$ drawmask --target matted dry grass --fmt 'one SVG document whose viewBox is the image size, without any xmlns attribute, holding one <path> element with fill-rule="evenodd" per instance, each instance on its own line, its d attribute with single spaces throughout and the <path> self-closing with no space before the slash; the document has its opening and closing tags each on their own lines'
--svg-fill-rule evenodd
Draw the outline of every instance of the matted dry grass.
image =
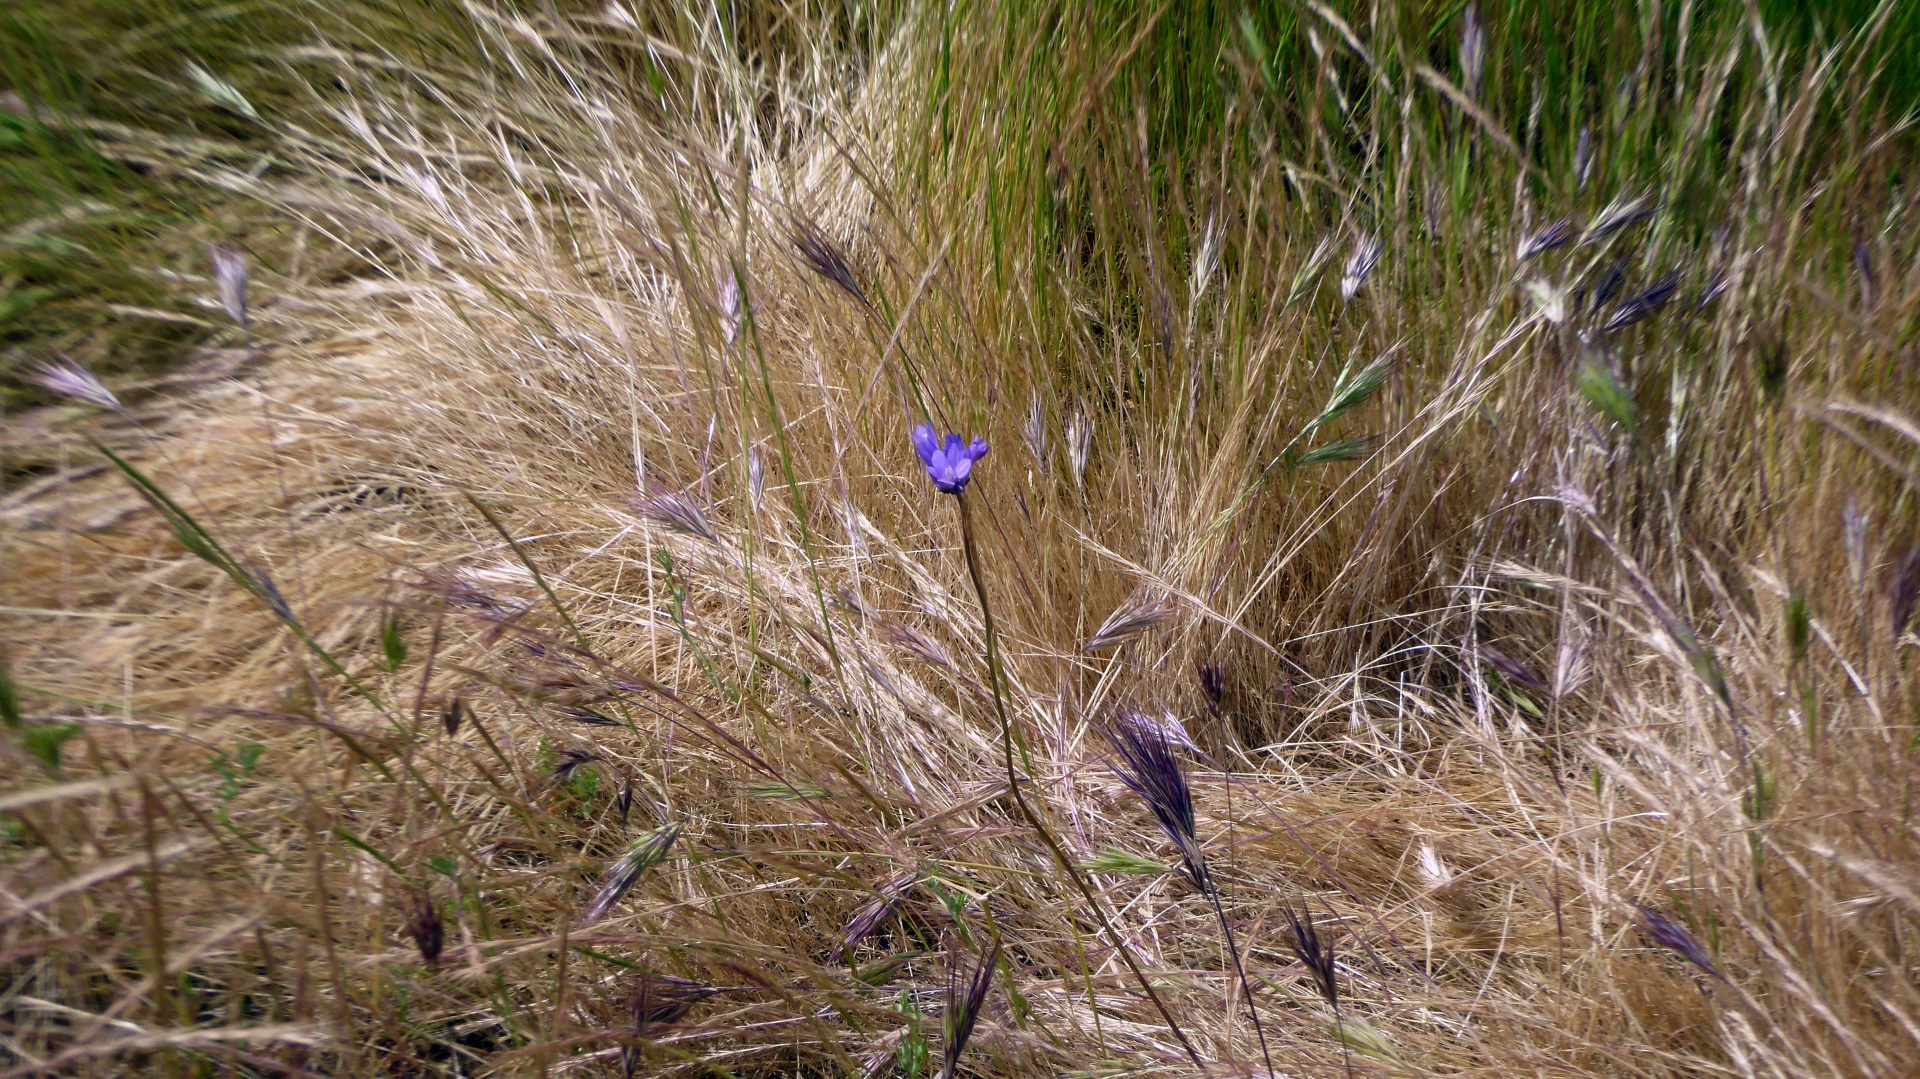
<svg viewBox="0 0 1920 1079">
<path fill-rule="evenodd" d="M 999 965 L 960 1068 L 980 1074 L 1244 1073 L 1265 1067 L 1211 908 L 1112 763 L 1102 734 L 1125 704 L 1180 722 L 1203 841 L 1280 1073 L 1896 1075 L 1920 1043 L 1912 646 L 1911 465 L 1912 196 L 1832 169 L 1912 149 L 1880 127 L 1826 127 L 1849 91 L 1832 72 L 1774 73 L 1734 97 L 1725 232 L 1691 239 L 1673 217 L 1598 229 L 1643 180 L 1626 165 L 1564 192 L 1587 238 L 1516 268 L 1514 244 L 1552 215 L 1494 142 L 1468 154 L 1489 192 L 1436 218 L 1426 154 L 1480 138 L 1444 94 L 1366 121 L 1414 147 L 1370 174 L 1328 150 L 1315 196 L 1287 149 L 1235 143 L 1167 181 L 1110 80 L 1139 36 L 1060 55 L 1053 146 L 1039 146 L 997 16 L 905 12 L 870 52 L 830 25 L 769 30 L 759 66 L 699 22 L 607 12 L 526 17 L 479 5 L 446 20 L 474 43 L 399 76 L 350 33 L 294 65 L 313 96 L 276 127 L 285 164 L 252 176 L 181 158 L 174 166 L 277 207 L 293 236 L 350 252 L 367 271 L 345 287 L 254 264 L 252 329 L 234 376 L 174 389 L 131 420 L 67 411 L 22 419 L 80 475 L 8 499 L 0 602 L 29 721 L 77 723 L 57 777 L 8 742 L 3 1073 L 927 1074 L 940 1068 L 949 980 L 999 942 Z M 1204 1063 L 1196 1069 L 1010 800 L 955 507 L 919 474 L 905 432 L 928 413 L 994 444 L 970 493 L 1030 786 Z M 83 438 L 105 437 L 285 600 L 284 617 L 192 553 Z M 1582 306 L 1616 264 L 1641 288 L 1677 264 L 1681 298 L 1626 330 Z M 1873 221 L 1870 293 L 1823 269 L 1835 210 Z M 1339 960 L 1336 1014 L 1290 948 L 1290 911 L 1309 911 Z M 581 917 L 629 846 L 677 825 L 672 846 L 596 921 Z M 1693 76 L 1756 62 L 1739 35 L 1696 45 Z M 633 90 L 640 55 L 670 74 L 672 108 Z M 1370 275 L 1348 253 L 1376 233 L 1384 250 Z M 673 1008 L 678 977 L 718 991 Z M 1369 30 L 1384 85 L 1391 26 Z"/>
</svg>

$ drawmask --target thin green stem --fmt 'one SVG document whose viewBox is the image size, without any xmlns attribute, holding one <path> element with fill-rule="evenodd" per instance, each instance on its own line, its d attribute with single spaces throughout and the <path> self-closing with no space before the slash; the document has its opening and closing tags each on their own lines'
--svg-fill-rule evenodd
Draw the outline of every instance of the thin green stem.
<svg viewBox="0 0 1920 1079">
<path fill-rule="evenodd" d="M 1086 900 L 1107 937 L 1197 1068 L 1206 1068 L 1199 1055 L 1138 964 L 1127 945 L 1073 861 L 1067 855 L 1052 832 L 1025 799 L 1014 761 L 1012 726 L 1004 706 L 996 632 L 985 586 L 980 572 L 969 505 L 963 493 L 955 497 L 960 511 L 964 552 L 969 574 L 982 610 L 989 683 L 996 712 L 1001 728 L 1004 758 L 1011 793 L 1021 813 L 1046 845 L 1051 855 Z"/>
</svg>

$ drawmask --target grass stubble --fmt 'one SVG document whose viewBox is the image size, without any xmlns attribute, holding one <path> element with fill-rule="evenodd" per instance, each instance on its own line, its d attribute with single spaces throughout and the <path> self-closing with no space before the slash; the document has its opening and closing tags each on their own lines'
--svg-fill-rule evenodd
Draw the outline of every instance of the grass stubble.
<svg viewBox="0 0 1920 1079">
<path fill-rule="evenodd" d="M 0 792 L 0 1076 L 128 1074 L 1286 1074 L 1894 1075 L 1920 1050 L 1915 638 L 1915 190 L 1911 104 L 1887 89 L 1914 19 L 1892 2 L 1805 33 L 1764 5 L 1422 9 L 1312 5 L 1240 11 L 1065 4 L 707 9 L 360 2 L 288 7 L 243 28 L 222 7 L 126 5 L 85 77 L 140 89 L 124 120 L 42 109 L 11 48 L 9 124 L 235 213 L 236 246 L 193 247 L 193 270 L 135 274 L 201 316 L 204 360 L 187 378 L 131 380 L 52 352 L 10 365 L 58 400 L 8 418 L 22 446 L 3 514 L 7 790 Z M 926 419 L 991 441 L 958 516 L 915 467 L 907 428 Z"/>
</svg>

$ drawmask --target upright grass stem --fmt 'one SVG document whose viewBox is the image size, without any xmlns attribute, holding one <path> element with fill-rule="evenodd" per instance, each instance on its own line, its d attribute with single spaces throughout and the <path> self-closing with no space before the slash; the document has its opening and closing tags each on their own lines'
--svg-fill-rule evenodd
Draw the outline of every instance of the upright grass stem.
<svg viewBox="0 0 1920 1079">
<path fill-rule="evenodd" d="M 1012 796 L 1022 815 L 1040 837 L 1062 871 L 1072 880 L 1122 959 L 1197 1068 L 1206 1068 L 1194 1047 L 1137 962 L 1117 928 L 1112 924 L 1092 889 L 1049 828 L 1024 797 L 1015 765 L 1012 726 L 1004 705 L 996 630 L 986 589 L 980 570 L 969 503 L 963 491 L 954 494 L 960 513 L 965 561 L 982 611 L 989 685 L 1002 735 L 1004 763 Z"/>
</svg>

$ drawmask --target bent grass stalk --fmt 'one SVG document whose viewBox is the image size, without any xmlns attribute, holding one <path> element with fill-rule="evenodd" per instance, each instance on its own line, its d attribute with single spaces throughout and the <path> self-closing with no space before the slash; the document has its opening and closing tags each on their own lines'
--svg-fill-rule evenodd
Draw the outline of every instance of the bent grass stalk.
<svg viewBox="0 0 1920 1079">
<path fill-rule="evenodd" d="M 965 561 L 982 611 L 985 639 L 985 650 L 991 694 L 1001 729 L 1004 760 L 1010 791 L 1022 815 L 1044 842 L 1053 858 L 1082 895 L 1121 958 L 1197 1068 L 1206 1068 L 1200 1056 L 1133 956 L 1125 940 L 1110 919 L 1091 888 L 1048 827 L 1030 805 L 1021 791 L 1019 775 L 1015 766 L 1012 727 L 1004 705 L 995 626 L 985 585 L 979 568 L 970 507 L 963 490 L 954 494 L 960 513 Z"/>
</svg>

